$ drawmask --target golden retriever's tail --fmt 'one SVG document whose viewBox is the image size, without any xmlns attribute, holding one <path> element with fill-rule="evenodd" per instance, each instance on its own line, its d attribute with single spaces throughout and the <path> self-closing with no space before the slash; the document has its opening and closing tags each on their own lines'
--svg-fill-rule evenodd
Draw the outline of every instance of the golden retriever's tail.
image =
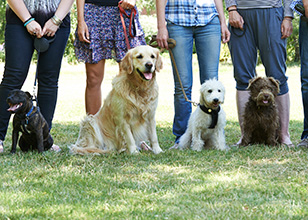
<svg viewBox="0 0 308 220">
<path fill-rule="evenodd" d="M 112 151 L 108 150 L 105 150 L 94 147 L 80 147 L 75 144 L 74 144 L 69 147 L 71 155 L 72 154 L 77 154 L 81 155 L 92 154 L 97 155 L 110 153 Z"/>
<path fill-rule="evenodd" d="M 80 155 L 89 154 L 105 154 L 110 152 L 110 150 L 104 149 L 104 143 L 102 133 L 96 118 L 92 115 L 87 115 L 83 120 L 80 125 L 79 137 L 78 138 L 75 144 L 74 144 L 69 147 L 70 153 L 75 154 L 82 154 Z"/>
</svg>

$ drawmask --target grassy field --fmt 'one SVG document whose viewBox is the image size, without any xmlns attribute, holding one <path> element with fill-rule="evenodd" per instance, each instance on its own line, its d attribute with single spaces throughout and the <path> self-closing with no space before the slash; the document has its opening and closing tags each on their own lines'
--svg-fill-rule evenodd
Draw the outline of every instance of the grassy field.
<svg viewBox="0 0 308 220">
<path fill-rule="evenodd" d="M 144 151 L 138 155 L 114 154 L 103 156 L 78 156 L 70 155 L 67 147 L 77 140 L 80 120 L 85 116 L 84 103 L 85 73 L 83 64 L 75 65 L 63 64 L 59 85 L 59 97 L 52 132 L 55 141 L 62 149 L 61 153 L 46 152 L 43 156 L 33 153 L 10 155 L 9 151 L 11 140 L 11 123 L 5 143 L 5 152 L 0 157 L 1 168 L 0 203 L 0 219 L 308 219 L 308 196 L 307 149 L 298 148 L 274 147 L 259 145 L 242 148 L 233 147 L 227 152 L 209 150 L 197 153 L 190 150 L 180 151 L 171 151 L 167 149 L 173 145 L 174 138 L 172 134 L 173 106 L 173 82 L 170 63 L 168 57 L 164 55 L 164 68 L 158 75 L 158 83 L 160 87 L 160 96 L 156 117 L 159 142 L 164 152 L 158 156 Z M 236 143 L 240 136 L 235 103 L 235 83 L 233 77 L 232 64 L 220 64 L 220 79 L 226 87 L 226 98 L 223 106 L 226 112 L 228 121 L 225 131 L 227 143 L 230 147 Z M 297 143 L 300 137 L 303 117 L 300 88 L 299 67 L 288 67 L 291 104 L 290 134 L 293 142 Z M 110 91 L 112 78 L 117 74 L 117 63 L 107 62 L 106 76 L 102 85 L 104 96 Z M 198 69 L 195 62 L 193 100 L 198 102 L 199 92 Z M 35 67 L 32 66 L 28 79 L 23 89 L 32 92 Z M 259 65 L 258 70 L 259 75 L 263 75 L 264 69 Z"/>
</svg>

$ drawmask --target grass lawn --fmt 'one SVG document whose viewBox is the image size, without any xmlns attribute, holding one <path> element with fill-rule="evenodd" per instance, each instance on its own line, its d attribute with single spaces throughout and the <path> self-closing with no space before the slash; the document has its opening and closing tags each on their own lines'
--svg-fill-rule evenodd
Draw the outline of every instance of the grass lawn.
<svg viewBox="0 0 308 220">
<path fill-rule="evenodd" d="M 85 116 L 84 102 L 85 77 L 83 64 L 75 65 L 63 64 L 59 85 L 59 94 L 52 132 L 55 141 L 63 150 L 59 153 L 47 152 L 43 155 L 32 153 L 23 154 L 18 150 L 16 155 L 9 155 L 11 140 L 11 123 L 5 143 L 5 152 L 0 157 L 1 168 L 0 203 L 0 219 L 308 219 L 308 196 L 307 149 L 298 148 L 274 147 L 259 145 L 242 148 L 233 147 L 227 152 L 209 150 L 197 153 L 190 150 L 180 151 L 171 151 L 167 149 L 173 145 L 174 138 L 172 134 L 173 106 L 173 80 L 168 56 L 164 55 L 164 68 L 158 75 L 158 83 L 160 87 L 160 96 L 156 117 L 159 142 L 164 152 L 158 156 L 144 151 L 138 155 L 114 154 L 102 156 L 78 156 L 70 155 L 67 147 L 77 140 L 80 120 Z M 220 79 L 226 87 L 226 98 L 223 106 L 226 112 L 228 121 L 225 131 L 227 143 L 230 147 L 237 142 L 240 135 L 235 102 L 235 83 L 233 77 L 232 64 L 220 64 Z M 300 87 L 299 67 L 288 67 L 289 84 L 291 99 L 291 111 L 290 132 L 293 143 L 298 143 L 301 134 L 303 117 Z M 103 97 L 110 91 L 112 78 L 117 74 L 117 64 L 108 61 L 103 86 Z M 193 101 L 198 101 L 199 87 L 197 63 L 195 58 Z M 32 92 L 35 69 L 32 65 L 29 76 L 23 89 Z M 263 75 L 264 69 L 259 65 L 258 70 L 259 75 Z"/>
</svg>

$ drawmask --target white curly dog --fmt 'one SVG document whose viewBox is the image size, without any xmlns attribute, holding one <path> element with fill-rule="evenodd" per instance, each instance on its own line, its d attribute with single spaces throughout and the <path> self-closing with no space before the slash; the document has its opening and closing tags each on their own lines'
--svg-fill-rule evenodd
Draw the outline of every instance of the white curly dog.
<svg viewBox="0 0 308 220">
<path fill-rule="evenodd" d="M 208 148 L 212 147 L 216 149 L 223 150 L 229 149 L 225 142 L 224 128 L 226 124 L 226 115 L 221 105 L 224 101 L 225 89 L 222 83 L 215 79 L 211 79 L 206 81 L 201 85 L 200 94 L 200 103 L 194 112 L 192 113 L 188 122 L 188 126 L 185 133 L 180 137 L 178 149 L 190 148 L 191 146 L 192 150 L 200 151 L 204 148 Z"/>
</svg>

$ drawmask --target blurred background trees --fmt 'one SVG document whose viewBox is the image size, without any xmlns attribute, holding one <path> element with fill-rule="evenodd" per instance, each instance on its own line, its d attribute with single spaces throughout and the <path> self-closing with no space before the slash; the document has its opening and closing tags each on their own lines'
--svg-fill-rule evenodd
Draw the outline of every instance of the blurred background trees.
<svg viewBox="0 0 308 220">
<path fill-rule="evenodd" d="M 151 0 L 137 0 L 137 6 L 139 11 L 142 15 L 140 19 L 146 36 L 146 40 L 148 43 L 154 33 L 155 35 L 157 31 L 155 12 L 155 1 Z M 299 50 L 298 39 L 299 17 L 295 15 L 295 19 L 293 21 L 293 34 L 288 38 L 287 45 L 287 51 L 288 63 L 299 63 Z M 71 19 L 72 23 L 71 32 L 65 52 L 65 57 L 68 62 L 73 63 L 77 62 L 75 58 L 73 42 L 74 42 L 75 35 L 74 35 L 77 23 L 77 17 L 76 6 L 74 3 L 71 13 Z M 0 0 L 0 17 L 2 21 L 0 24 L 0 61 L 4 61 L 4 51 L 3 47 L 5 47 L 4 43 L 5 21 L 5 9 L 7 4 L 5 0 Z M 222 45 L 221 50 L 221 61 L 223 62 L 230 61 L 230 56 L 229 51 L 227 45 Z"/>
</svg>

